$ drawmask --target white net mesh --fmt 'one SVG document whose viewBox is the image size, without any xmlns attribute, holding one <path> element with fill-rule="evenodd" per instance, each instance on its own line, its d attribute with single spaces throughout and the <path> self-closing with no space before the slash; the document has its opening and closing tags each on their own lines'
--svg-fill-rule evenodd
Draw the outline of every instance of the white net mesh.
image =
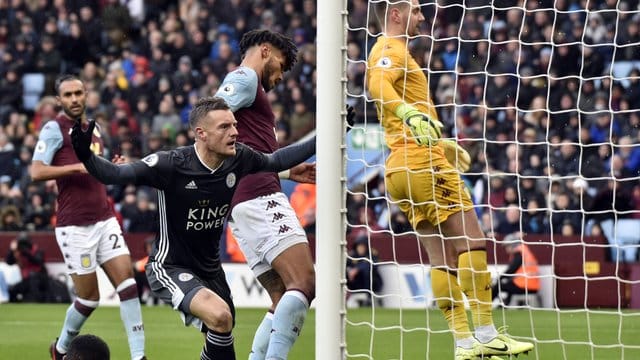
<svg viewBox="0 0 640 360">
<path fill-rule="evenodd" d="M 455 138 L 471 155 L 472 167 L 463 177 L 469 187 L 482 228 L 491 240 L 488 245 L 489 263 L 495 282 L 508 267 L 509 257 L 501 241 L 506 234 L 525 232 L 524 240 L 538 260 L 541 286 L 536 294 L 513 295 L 506 304 L 504 297 L 495 299 L 494 319 L 497 326 L 509 325 L 509 332 L 535 343 L 535 350 L 528 358 L 547 359 L 640 359 L 640 319 L 634 310 L 640 307 L 640 266 L 637 255 L 640 244 L 640 14 L 639 1 L 507 1 L 445 0 L 420 4 L 425 19 L 419 36 L 410 41 L 409 48 L 429 79 L 429 87 L 441 121 L 445 124 L 444 137 Z M 347 101 L 358 109 L 359 117 L 348 138 L 347 173 L 348 240 L 347 278 L 349 282 L 346 325 L 348 358 L 453 359 L 452 336 L 431 295 L 428 260 L 404 214 L 386 196 L 383 173 L 386 150 L 373 103 L 364 85 L 368 53 L 381 32 L 370 5 L 378 1 L 349 0 Z M 357 274 L 375 269 L 381 275 L 360 279 Z M 357 243 L 373 250 L 358 254 Z"/>
</svg>

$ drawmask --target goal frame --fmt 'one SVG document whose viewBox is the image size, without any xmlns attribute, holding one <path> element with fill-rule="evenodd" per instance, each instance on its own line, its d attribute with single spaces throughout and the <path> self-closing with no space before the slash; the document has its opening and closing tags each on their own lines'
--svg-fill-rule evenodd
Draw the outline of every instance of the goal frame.
<svg viewBox="0 0 640 360">
<path fill-rule="evenodd" d="M 345 74 L 346 62 L 347 0 L 325 0 L 317 2 L 317 78 L 316 116 L 318 120 L 316 129 L 317 139 L 317 192 L 322 195 L 317 198 L 316 223 L 316 315 L 315 359 L 342 359 L 346 357 L 345 313 L 344 309 L 345 289 L 345 278 L 346 217 L 345 139 L 344 119 L 345 93 L 347 80 Z M 336 26 L 336 19 L 340 19 L 340 26 Z"/>
</svg>

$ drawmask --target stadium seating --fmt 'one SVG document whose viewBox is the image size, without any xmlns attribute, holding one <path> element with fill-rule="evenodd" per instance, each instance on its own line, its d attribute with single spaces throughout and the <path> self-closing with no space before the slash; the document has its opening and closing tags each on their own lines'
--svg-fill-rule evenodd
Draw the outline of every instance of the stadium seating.
<svg viewBox="0 0 640 360">
<path fill-rule="evenodd" d="M 635 262 L 637 258 L 638 245 L 640 244 L 640 219 L 618 219 L 617 221 L 613 219 L 608 219 L 600 223 L 603 232 L 609 243 L 612 245 L 610 249 L 611 253 L 611 260 L 614 261 Z"/>
<path fill-rule="evenodd" d="M 40 99 L 45 87 L 45 78 L 44 74 L 40 73 L 27 73 L 22 76 L 23 94 L 23 108 L 30 111 L 34 111 Z"/>
</svg>

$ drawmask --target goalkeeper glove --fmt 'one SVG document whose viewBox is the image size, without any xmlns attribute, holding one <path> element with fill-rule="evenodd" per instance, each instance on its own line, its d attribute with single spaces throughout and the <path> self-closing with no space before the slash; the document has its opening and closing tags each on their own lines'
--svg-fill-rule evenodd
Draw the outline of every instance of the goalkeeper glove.
<svg viewBox="0 0 640 360">
<path fill-rule="evenodd" d="M 403 103 L 395 109 L 395 115 L 401 118 L 410 129 L 417 144 L 430 146 L 436 144 L 441 135 L 441 130 L 444 126 L 439 120 L 431 118 L 427 115 L 423 113 L 411 106 Z"/>
<path fill-rule="evenodd" d="M 471 160 L 470 156 L 466 150 L 459 145 L 456 141 L 452 140 L 442 140 L 441 142 L 444 152 L 446 158 L 450 164 L 456 168 L 459 172 L 463 173 L 469 170 L 470 166 Z"/>
<path fill-rule="evenodd" d="M 82 131 L 81 121 L 82 120 L 78 119 L 72 128 L 71 137 L 71 142 L 74 150 L 78 158 L 82 162 L 84 162 L 90 158 L 92 154 L 90 147 L 92 142 L 92 137 L 95 126 L 95 121 L 90 119 L 87 131 Z"/>
</svg>

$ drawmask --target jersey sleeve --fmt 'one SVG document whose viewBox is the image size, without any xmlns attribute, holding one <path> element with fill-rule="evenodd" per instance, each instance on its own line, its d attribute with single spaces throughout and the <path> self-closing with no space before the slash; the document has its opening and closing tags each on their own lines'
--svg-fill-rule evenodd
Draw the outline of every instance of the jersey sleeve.
<svg viewBox="0 0 640 360">
<path fill-rule="evenodd" d="M 171 161 L 172 157 L 170 152 L 160 152 L 149 155 L 141 160 L 130 163 L 120 164 L 115 164 L 94 154 L 83 162 L 87 171 L 99 181 L 105 184 L 114 184 L 123 185 L 130 184 L 151 186 L 160 189 L 166 189 L 170 184 L 173 172 Z"/>
<path fill-rule="evenodd" d="M 135 183 L 138 185 L 147 185 L 162 190 L 166 189 L 171 182 L 173 172 L 172 159 L 172 152 L 163 151 L 148 155 L 142 159 L 131 164 L 134 170 L 135 176 Z"/>
<path fill-rule="evenodd" d="M 257 91 L 258 79 L 256 72 L 251 69 L 245 67 L 241 67 L 232 72 L 227 75 L 218 90 L 216 96 L 223 98 L 227 103 L 233 112 L 243 108 L 251 106 L 254 102 Z"/>
<path fill-rule="evenodd" d="M 63 136 L 58 123 L 55 121 L 49 121 L 44 126 L 40 132 L 39 138 L 35 147 L 32 159 L 34 161 L 41 161 L 47 165 L 51 165 L 54 156 L 58 149 L 62 148 L 63 142 Z"/>
<path fill-rule="evenodd" d="M 245 170 L 250 173 L 261 172 L 279 172 L 290 168 L 301 163 L 315 154 L 316 144 L 316 137 L 314 136 L 305 141 L 292 144 L 277 150 L 274 153 L 268 154 L 256 151 L 246 145 L 240 144 L 239 149 L 242 164 L 245 164 Z"/>
<path fill-rule="evenodd" d="M 394 84 L 403 77 L 406 68 L 407 54 L 396 44 L 385 44 L 372 51 L 369 60 L 370 66 L 368 70 L 368 89 L 372 98 L 380 101 L 382 106 L 393 112 L 394 109 L 403 102 L 403 98 L 397 92 L 394 88 Z"/>
</svg>

